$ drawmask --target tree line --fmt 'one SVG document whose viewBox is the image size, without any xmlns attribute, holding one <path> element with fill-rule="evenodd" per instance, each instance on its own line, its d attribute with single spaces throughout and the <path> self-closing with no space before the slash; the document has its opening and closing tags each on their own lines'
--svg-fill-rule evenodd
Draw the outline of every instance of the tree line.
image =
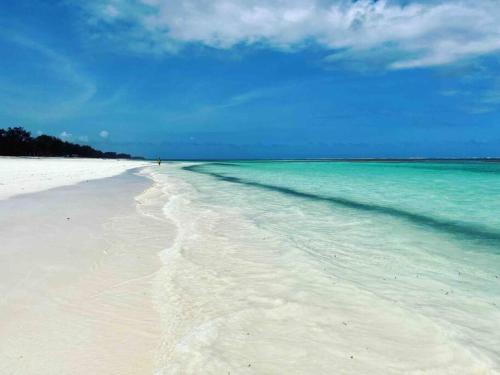
<svg viewBox="0 0 500 375">
<path fill-rule="evenodd" d="M 108 158 L 112 159 L 117 158 L 126 159 L 130 159 L 131 155 L 123 153 L 105 152 L 97 150 L 87 145 L 81 145 L 65 141 L 53 136 L 45 135 L 41 135 L 33 138 L 30 132 L 21 127 L 10 127 L 6 129 L 0 129 L 0 155 L 5 156 L 36 156 L 59 157 L 75 157 L 98 158 Z"/>
</svg>

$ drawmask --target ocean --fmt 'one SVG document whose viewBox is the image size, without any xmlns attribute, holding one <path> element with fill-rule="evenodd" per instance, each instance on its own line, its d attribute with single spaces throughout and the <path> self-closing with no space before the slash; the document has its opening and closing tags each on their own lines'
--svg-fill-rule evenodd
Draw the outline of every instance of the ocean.
<svg viewBox="0 0 500 375">
<path fill-rule="evenodd" d="M 157 280 L 156 295 L 166 332 L 157 373 L 272 374 L 330 374 L 353 373 L 388 374 L 500 374 L 500 167 L 498 163 L 468 161 L 426 162 L 269 161 L 265 162 L 168 163 L 154 174 L 170 198 L 163 211 L 177 228 L 176 243 L 162 253 L 163 268 Z"/>
</svg>

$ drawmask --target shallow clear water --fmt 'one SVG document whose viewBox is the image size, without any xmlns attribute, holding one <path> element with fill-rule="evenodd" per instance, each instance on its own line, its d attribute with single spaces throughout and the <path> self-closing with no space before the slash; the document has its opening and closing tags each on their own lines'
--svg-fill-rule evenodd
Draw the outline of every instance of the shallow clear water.
<svg viewBox="0 0 500 375">
<path fill-rule="evenodd" d="M 161 369 L 166 373 L 243 373 L 251 370 L 260 373 L 464 373 L 499 373 L 500 367 L 500 263 L 500 164 L 476 162 L 422 162 L 400 163 L 362 162 L 229 162 L 168 165 L 166 172 L 156 175 L 172 196 L 164 212 L 178 225 L 177 245 L 163 253 L 165 264 L 159 290 L 167 331 Z"/>
</svg>

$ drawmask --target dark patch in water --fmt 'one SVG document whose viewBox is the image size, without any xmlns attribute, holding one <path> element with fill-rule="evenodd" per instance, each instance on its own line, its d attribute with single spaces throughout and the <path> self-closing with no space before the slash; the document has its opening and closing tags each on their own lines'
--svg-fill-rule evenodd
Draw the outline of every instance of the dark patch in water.
<svg viewBox="0 0 500 375">
<path fill-rule="evenodd" d="M 230 163 L 222 162 L 211 162 L 210 165 L 230 167 L 238 167 L 238 165 Z M 183 167 L 186 168 L 190 168 L 188 167 Z"/>
<path fill-rule="evenodd" d="M 418 225 L 430 227 L 456 236 L 460 236 L 475 240 L 480 240 L 492 246 L 498 246 L 500 242 L 500 233 L 476 226 L 472 226 L 459 222 L 441 219 L 407 211 L 397 208 L 359 202 L 345 198 L 324 196 L 307 193 L 284 187 L 260 183 L 235 177 L 227 176 L 218 173 L 203 171 L 203 166 L 212 164 L 201 164 L 183 167 L 184 170 L 212 176 L 220 180 L 244 185 L 281 193 L 301 198 L 328 203 L 348 208 L 360 210 L 367 212 L 373 212 L 403 219 Z"/>
</svg>

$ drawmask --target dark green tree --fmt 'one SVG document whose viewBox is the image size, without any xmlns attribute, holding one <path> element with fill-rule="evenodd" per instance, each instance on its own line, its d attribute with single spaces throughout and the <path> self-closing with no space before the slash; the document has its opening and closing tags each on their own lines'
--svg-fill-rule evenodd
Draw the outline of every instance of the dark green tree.
<svg viewBox="0 0 500 375">
<path fill-rule="evenodd" d="M 32 151 L 32 140 L 31 133 L 27 131 L 20 127 L 9 127 L 7 130 L 0 129 L 0 155 L 11 155 L 13 156 L 30 155 Z"/>
<path fill-rule="evenodd" d="M 130 155 L 122 153 L 118 154 L 114 152 L 104 152 L 94 149 L 87 145 L 81 145 L 67 142 L 53 136 L 43 135 L 33 138 L 30 132 L 20 127 L 10 127 L 6 129 L 0 129 L 0 155 L 5 156 L 45 156 L 103 158 L 122 158 L 127 159 L 132 157 Z"/>
</svg>

